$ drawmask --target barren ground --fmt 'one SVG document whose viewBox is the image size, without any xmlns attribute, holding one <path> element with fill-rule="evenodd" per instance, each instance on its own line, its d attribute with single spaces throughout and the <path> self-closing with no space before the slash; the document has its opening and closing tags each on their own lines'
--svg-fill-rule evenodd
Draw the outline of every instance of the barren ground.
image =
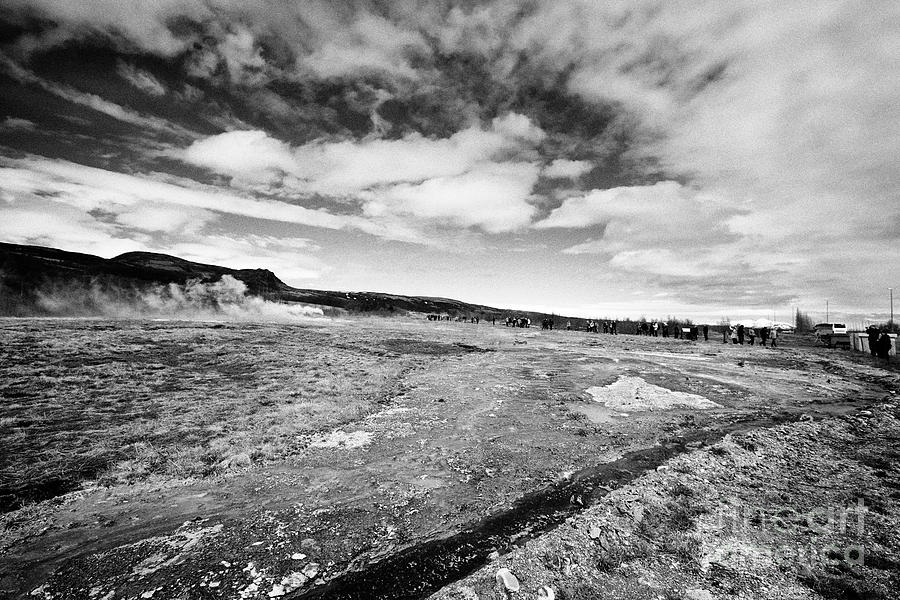
<svg viewBox="0 0 900 600">
<path fill-rule="evenodd" d="M 725 345 L 717 338 L 704 342 L 401 319 L 316 320 L 295 325 L 98 320 L 0 319 L 0 569 L 0 594 L 55 598 L 115 598 L 422 597 L 434 592 L 450 597 L 503 597 L 492 576 L 501 561 L 522 576 L 520 597 L 534 597 L 540 585 L 551 585 L 558 597 L 591 597 L 617 590 L 625 597 L 741 594 L 745 587 L 717 588 L 707 580 L 713 551 L 738 539 L 703 520 L 719 514 L 723 496 L 769 507 L 833 506 L 865 492 L 882 510 L 869 530 L 881 570 L 837 572 L 791 570 L 780 590 L 803 591 L 786 597 L 820 597 L 843 581 L 865 598 L 895 590 L 898 550 L 896 510 L 898 503 L 896 369 L 854 354 L 811 347 L 787 336 L 779 349 Z M 620 509 L 623 501 L 646 507 L 647 520 Z M 797 528 L 792 541 L 809 542 L 814 534 Z M 803 483 L 832 491 L 815 496 Z M 765 539 L 739 542 L 765 548 Z"/>
</svg>

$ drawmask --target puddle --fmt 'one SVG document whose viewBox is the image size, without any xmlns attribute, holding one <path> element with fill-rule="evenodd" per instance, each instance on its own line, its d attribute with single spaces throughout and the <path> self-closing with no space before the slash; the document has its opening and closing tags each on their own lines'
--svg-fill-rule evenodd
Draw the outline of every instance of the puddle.
<svg viewBox="0 0 900 600">
<path fill-rule="evenodd" d="M 622 376 L 617 381 L 606 386 L 589 388 L 585 391 L 592 396 L 593 400 L 612 410 L 624 412 L 661 410 L 669 410 L 679 408 L 710 409 L 723 407 L 719 404 L 699 395 L 673 391 L 647 382 L 640 377 Z"/>
</svg>

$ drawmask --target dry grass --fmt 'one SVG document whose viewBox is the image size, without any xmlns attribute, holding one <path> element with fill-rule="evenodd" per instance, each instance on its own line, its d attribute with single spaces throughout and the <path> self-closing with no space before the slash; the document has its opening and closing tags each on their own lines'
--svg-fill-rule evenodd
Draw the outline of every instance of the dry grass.
<svg viewBox="0 0 900 600">
<path fill-rule="evenodd" d="M 35 320 L 4 320 L 0 322 L 0 509 L 9 510 L 29 501 L 50 498 L 76 487 L 86 479 L 97 478 L 106 483 L 139 481 L 155 475 L 183 478 L 205 477 L 227 467 L 229 457 L 246 455 L 256 462 L 284 456 L 295 450 L 301 435 L 329 429 L 369 413 L 379 400 L 390 393 L 403 361 L 385 361 L 361 340 L 335 344 L 327 328 L 272 325 Z"/>
</svg>

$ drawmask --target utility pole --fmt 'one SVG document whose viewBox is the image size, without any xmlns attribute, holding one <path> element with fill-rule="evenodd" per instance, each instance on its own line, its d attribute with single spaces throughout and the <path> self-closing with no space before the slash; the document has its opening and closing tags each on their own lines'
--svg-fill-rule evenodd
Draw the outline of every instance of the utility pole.
<svg viewBox="0 0 900 600">
<path fill-rule="evenodd" d="M 826 318 L 825 322 L 827 323 L 830 322 L 829 319 L 829 302 L 826 298 Z"/>
<path fill-rule="evenodd" d="M 889 331 L 893 331 L 894 327 L 893 304 L 893 288 L 891 287 L 887 289 L 889 289 L 890 297 L 890 312 Z"/>
</svg>

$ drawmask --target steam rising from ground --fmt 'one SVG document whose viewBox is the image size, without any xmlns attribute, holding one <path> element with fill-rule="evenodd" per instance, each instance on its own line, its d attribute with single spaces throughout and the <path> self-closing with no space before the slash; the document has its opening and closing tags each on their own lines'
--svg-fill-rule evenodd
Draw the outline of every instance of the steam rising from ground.
<svg viewBox="0 0 900 600">
<path fill-rule="evenodd" d="M 37 304 L 40 309 L 55 315 L 96 315 L 117 318 L 170 318 L 194 320 L 273 321 L 289 321 L 323 316 L 323 309 L 306 305 L 273 302 L 256 296 L 247 295 L 247 284 L 227 274 L 215 282 L 203 282 L 199 280 L 190 280 L 183 284 L 170 283 L 166 285 L 154 284 L 139 288 L 125 288 L 94 283 L 85 288 L 55 288 L 37 292 Z"/>
</svg>

